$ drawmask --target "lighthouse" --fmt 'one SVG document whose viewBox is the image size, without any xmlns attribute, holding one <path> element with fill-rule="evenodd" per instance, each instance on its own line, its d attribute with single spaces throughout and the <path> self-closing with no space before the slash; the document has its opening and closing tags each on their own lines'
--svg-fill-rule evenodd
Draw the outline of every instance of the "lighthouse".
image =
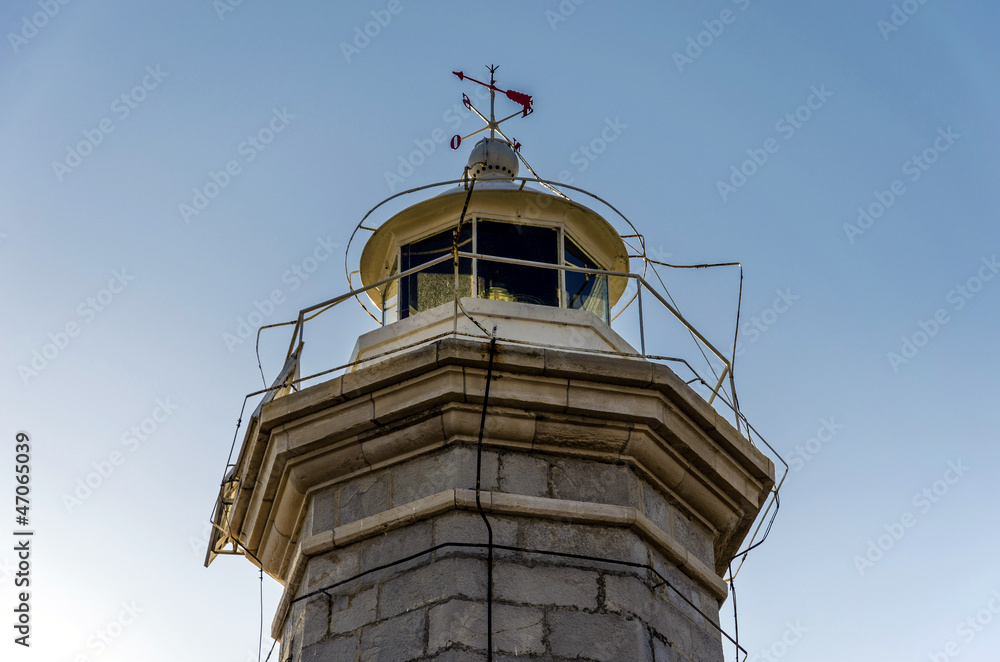
<svg viewBox="0 0 1000 662">
<path fill-rule="evenodd" d="M 455 71 L 461 82 L 490 88 L 489 114 L 464 103 L 484 120 L 483 136 L 454 137 L 452 147 L 462 151 L 476 137 L 457 179 L 377 224 L 363 220 L 357 232 L 368 232 L 349 292 L 301 311 L 294 324 L 285 366 L 261 398 L 222 482 L 206 564 L 222 553 L 243 554 L 285 588 L 271 627 L 282 661 L 481 661 L 485 660 L 720 661 L 735 639 L 720 626 L 719 612 L 730 591 L 726 582 L 775 486 L 774 462 L 749 439 L 750 429 L 724 390 L 725 374 L 698 391 L 663 358 L 647 355 L 644 336 L 628 339 L 615 330 L 614 315 L 624 306 L 663 305 L 694 338 L 730 365 L 634 268 L 629 246 L 611 222 L 559 186 L 536 176 L 500 124 L 533 112 L 531 96 L 498 87 L 492 67 L 488 84 Z M 320 315 L 349 315 L 355 299 L 364 303 L 379 327 L 361 335 L 343 365 L 313 376 L 299 374 L 308 320 Z M 498 120 L 495 107 L 505 96 L 513 113 Z"/>
</svg>

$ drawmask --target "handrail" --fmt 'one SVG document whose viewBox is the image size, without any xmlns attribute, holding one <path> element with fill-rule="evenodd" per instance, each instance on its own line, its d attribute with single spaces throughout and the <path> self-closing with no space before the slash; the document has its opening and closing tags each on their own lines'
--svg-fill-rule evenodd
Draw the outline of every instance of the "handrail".
<svg viewBox="0 0 1000 662">
<path fill-rule="evenodd" d="M 304 324 L 337 305 L 368 291 L 410 276 L 454 258 L 473 259 L 522 266 L 603 276 L 609 278 L 624 278 L 634 280 L 639 292 L 645 289 L 688 331 L 724 365 L 714 389 L 685 361 L 691 371 L 709 390 L 708 404 L 712 405 L 722 388 L 726 377 L 732 373 L 732 363 L 640 274 L 629 272 L 608 270 L 490 255 L 476 252 L 450 251 L 422 264 L 318 303 L 301 309 L 296 320 L 285 361 L 291 358 L 294 348 L 303 342 Z M 645 350 L 645 322 L 644 313 L 641 306 L 638 311 L 640 332 L 642 339 L 640 357 L 649 358 Z M 733 410 L 737 427 L 741 425 L 741 416 L 737 408 L 727 402 L 727 406 Z"/>
</svg>

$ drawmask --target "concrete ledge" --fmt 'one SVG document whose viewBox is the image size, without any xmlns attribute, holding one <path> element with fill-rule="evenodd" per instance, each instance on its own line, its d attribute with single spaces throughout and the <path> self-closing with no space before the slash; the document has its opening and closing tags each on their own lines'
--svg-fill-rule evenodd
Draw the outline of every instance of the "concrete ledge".
<svg viewBox="0 0 1000 662">
<path fill-rule="evenodd" d="M 581 524 L 629 528 L 653 546 L 686 575 L 721 601 L 729 595 L 726 584 L 712 569 L 689 553 L 683 546 L 635 508 L 631 507 L 482 491 L 479 498 L 484 510 L 490 514 L 566 521 Z M 279 640 L 292 602 L 301 585 L 309 559 L 453 510 L 477 511 L 475 490 L 453 488 L 360 520 L 306 537 L 299 544 L 292 563 L 287 583 L 272 623 L 272 638 Z"/>
</svg>

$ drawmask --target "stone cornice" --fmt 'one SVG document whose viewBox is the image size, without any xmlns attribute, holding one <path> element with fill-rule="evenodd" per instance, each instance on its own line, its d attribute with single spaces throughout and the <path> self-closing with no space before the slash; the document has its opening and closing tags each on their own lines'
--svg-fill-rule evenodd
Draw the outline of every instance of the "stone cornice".
<svg viewBox="0 0 1000 662">
<path fill-rule="evenodd" d="M 628 464 L 715 531 L 718 558 L 734 553 L 754 520 L 773 483 L 774 465 L 667 367 L 640 360 L 500 344 L 495 362 L 487 429 L 488 447 L 510 448 Z M 288 580 L 310 491 L 381 469 L 450 444 L 475 442 L 478 430 L 488 356 L 488 343 L 445 338 L 265 404 L 258 426 L 248 431 L 237 469 L 241 485 L 233 511 L 233 524 L 242 542 L 262 560 L 266 571 L 283 581 Z"/>
</svg>

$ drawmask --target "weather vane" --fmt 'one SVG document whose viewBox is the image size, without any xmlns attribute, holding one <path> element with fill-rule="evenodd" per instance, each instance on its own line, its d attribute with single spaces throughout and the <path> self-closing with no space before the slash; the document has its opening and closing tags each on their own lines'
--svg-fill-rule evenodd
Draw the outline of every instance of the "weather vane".
<svg viewBox="0 0 1000 662">
<path fill-rule="evenodd" d="M 504 90 L 497 87 L 494 75 L 499 66 L 487 66 L 490 73 L 490 80 L 488 84 L 466 75 L 461 71 L 452 71 L 461 80 L 469 80 L 490 89 L 490 114 L 488 118 L 475 107 L 468 96 L 463 93 L 463 103 L 466 108 L 474 112 L 485 122 L 487 126 L 464 137 L 457 134 L 451 139 L 450 145 L 453 150 L 457 149 L 463 141 L 484 131 L 489 130 L 492 139 L 497 133 L 517 151 L 521 145 L 511 140 L 500 130 L 499 125 L 508 120 L 518 115 L 524 117 L 533 112 L 532 96 L 511 90 Z M 498 121 L 495 114 L 495 98 L 497 92 L 501 92 L 509 99 L 520 105 L 522 110 L 514 113 Z"/>
</svg>

